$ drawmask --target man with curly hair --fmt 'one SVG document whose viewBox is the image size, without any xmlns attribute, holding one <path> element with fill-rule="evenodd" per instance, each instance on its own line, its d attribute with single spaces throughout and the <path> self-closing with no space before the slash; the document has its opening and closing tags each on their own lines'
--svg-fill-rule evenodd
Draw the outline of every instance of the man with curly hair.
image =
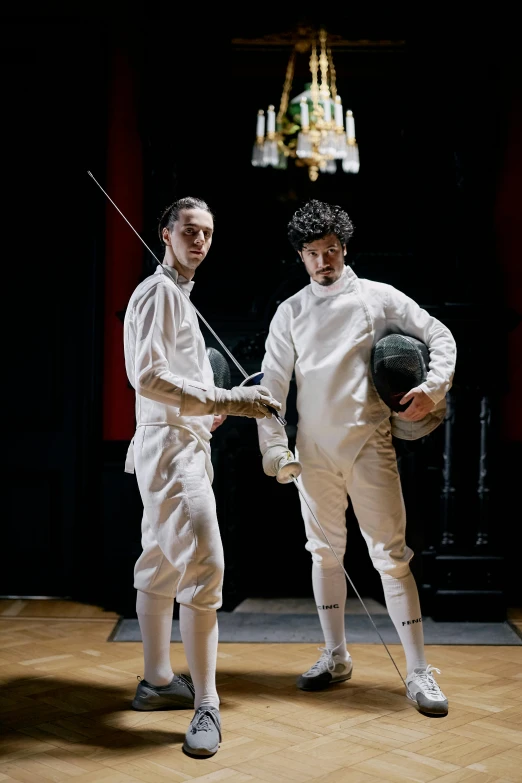
<svg viewBox="0 0 522 783">
<path fill-rule="evenodd" d="M 399 416 L 406 421 L 420 421 L 443 401 L 452 383 L 456 357 L 456 344 L 448 328 L 401 291 L 387 284 L 359 278 L 345 262 L 346 247 L 355 227 L 343 208 L 313 199 L 295 212 L 288 226 L 288 237 L 310 276 L 310 283 L 280 304 L 271 321 L 262 368 L 265 382 L 284 409 L 290 382 L 295 371 L 298 420 L 295 457 L 289 450 L 286 432 L 272 420 L 259 420 L 258 431 L 264 473 L 274 477 L 290 460 L 300 462 L 302 491 L 342 563 L 346 546 L 346 511 L 349 497 L 373 564 L 381 576 L 387 609 L 401 641 L 407 661 L 406 695 L 426 715 L 447 715 L 449 703 L 433 677 L 434 668 L 426 663 L 419 595 L 409 564 L 413 554 L 405 541 L 406 517 L 390 423 L 391 411 L 380 398 L 371 379 L 371 349 L 380 338 L 396 331 L 422 340 L 429 349 L 430 359 L 426 381 L 407 392 L 400 403 L 412 402 Z M 352 678 L 352 660 L 346 646 L 344 616 L 347 589 L 345 576 L 302 497 L 301 507 L 312 564 L 312 585 L 325 642 L 320 659 L 296 681 L 299 688 L 313 692 Z"/>
</svg>

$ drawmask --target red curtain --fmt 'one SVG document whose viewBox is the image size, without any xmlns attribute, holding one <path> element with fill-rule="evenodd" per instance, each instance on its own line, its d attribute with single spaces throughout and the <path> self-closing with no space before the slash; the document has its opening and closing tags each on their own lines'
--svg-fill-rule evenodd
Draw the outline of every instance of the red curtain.
<svg viewBox="0 0 522 783">
<path fill-rule="evenodd" d="M 134 390 L 129 388 L 124 364 L 123 341 L 123 324 L 117 313 L 125 310 L 130 296 L 142 277 L 143 245 L 112 204 L 107 200 L 106 219 L 106 245 L 104 331 L 104 377 L 103 434 L 104 440 L 130 440 L 134 432 Z M 122 51 L 117 51 L 113 57 L 108 116 L 106 191 L 136 230 L 141 234 L 143 215 L 143 180 L 142 147 L 137 127 L 136 78 L 129 57 Z"/>
</svg>

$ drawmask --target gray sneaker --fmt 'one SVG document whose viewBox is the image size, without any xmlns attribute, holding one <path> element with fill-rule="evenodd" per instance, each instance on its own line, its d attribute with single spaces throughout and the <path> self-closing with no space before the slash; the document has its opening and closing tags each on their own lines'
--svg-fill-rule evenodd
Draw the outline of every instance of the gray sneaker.
<svg viewBox="0 0 522 783">
<path fill-rule="evenodd" d="M 221 720 L 218 708 L 207 706 L 200 706 L 196 711 L 187 731 L 182 749 L 188 755 L 196 758 L 212 756 L 217 752 L 221 738 Z"/>
<path fill-rule="evenodd" d="M 435 671 L 440 674 L 441 671 L 429 665 L 425 668 L 422 667 L 414 669 L 413 673 L 407 676 L 406 681 L 407 690 L 406 694 L 407 698 L 415 703 L 421 713 L 430 716 L 442 717 L 448 715 L 448 701 L 435 680 L 431 672 Z"/>
<path fill-rule="evenodd" d="M 155 686 L 142 679 L 139 682 L 134 699 L 132 702 L 132 708 L 136 710 L 143 711 L 178 709 L 191 709 L 194 705 L 194 687 L 189 676 L 179 675 L 174 675 L 171 683 L 165 686 Z"/>
<path fill-rule="evenodd" d="M 320 659 L 306 672 L 297 678 L 297 686 L 301 689 L 307 691 L 315 691 L 324 689 L 332 684 L 349 680 L 352 676 L 353 664 L 350 656 L 346 659 L 340 656 L 334 654 L 326 648 L 318 648 L 323 651 Z"/>
</svg>

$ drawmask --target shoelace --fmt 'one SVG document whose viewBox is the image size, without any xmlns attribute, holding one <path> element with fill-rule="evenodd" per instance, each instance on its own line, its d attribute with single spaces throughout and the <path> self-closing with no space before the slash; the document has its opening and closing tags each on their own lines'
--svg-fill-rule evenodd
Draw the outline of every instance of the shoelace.
<svg viewBox="0 0 522 783">
<path fill-rule="evenodd" d="M 440 688 L 431 673 L 432 672 L 441 673 L 439 669 L 428 664 L 425 671 L 415 673 L 415 677 L 421 684 L 427 695 L 432 696 L 441 696 L 443 695 Z"/>
<path fill-rule="evenodd" d="M 207 731 L 213 728 L 217 729 L 219 734 L 220 731 L 215 714 L 209 709 L 200 708 L 197 712 L 197 719 L 193 720 L 191 728 L 191 732 L 194 734 L 200 731 Z"/>
<path fill-rule="evenodd" d="M 325 648 L 318 648 L 318 650 L 322 652 L 320 659 L 310 668 L 309 672 L 314 674 L 319 673 L 326 670 L 332 672 L 335 668 L 335 663 L 333 659 L 332 651 Z"/>
</svg>

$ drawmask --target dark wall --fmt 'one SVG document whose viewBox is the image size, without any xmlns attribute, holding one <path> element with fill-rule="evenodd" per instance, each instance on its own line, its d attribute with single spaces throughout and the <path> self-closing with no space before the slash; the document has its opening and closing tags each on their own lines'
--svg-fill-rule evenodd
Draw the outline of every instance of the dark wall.
<svg viewBox="0 0 522 783">
<path fill-rule="evenodd" d="M 2 332 L 4 336 L 4 379 L 2 385 L 5 441 L 2 458 L 4 541 L 7 554 L 0 578 L 0 593 L 7 595 L 68 595 L 88 592 L 101 529 L 98 507 L 101 442 L 103 333 L 104 205 L 92 199 L 87 187 L 87 168 L 104 169 L 107 120 L 107 30 L 94 20 L 47 15 L 40 13 L 2 16 L 2 62 L 4 119 L 2 123 L 3 247 L 3 285 Z"/>
<path fill-rule="evenodd" d="M 357 227 L 347 257 L 358 275 L 395 284 L 449 325 L 458 341 L 451 485 L 453 548 L 441 548 L 444 429 L 410 450 L 397 445 L 409 514 L 409 539 L 417 554 L 413 564 L 429 605 L 443 578 L 434 563 L 437 556 L 458 556 L 459 579 L 496 589 L 496 556 L 503 561 L 502 600 L 522 601 L 513 565 L 521 534 L 505 511 L 508 502 L 519 502 L 515 488 L 520 449 L 520 406 L 502 404 L 520 388 L 514 371 L 521 307 L 515 288 L 520 231 L 514 206 L 521 189 L 507 173 L 516 161 L 516 46 L 492 29 L 486 48 L 475 34 L 412 35 L 401 20 L 356 20 L 349 14 L 322 19 L 329 30 L 347 39 L 406 41 L 404 45 L 346 47 L 334 55 L 338 90 L 355 115 L 362 166 L 359 175 L 324 175 L 311 184 L 304 169 L 258 170 L 249 165 L 257 110 L 279 101 L 289 50 L 232 44 L 233 40 L 292 30 L 293 18 L 281 14 L 273 25 L 233 23 L 224 31 L 213 17 L 194 22 L 188 11 L 168 19 L 161 11 L 138 6 L 122 15 L 110 6 L 105 9 L 9 17 L 5 51 L 10 119 L 4 128 L 10 201 L 7 228 L 8 288 L 15 302 L 23 291 L 17 317 L 6 320 L 14 382 L 4 392 L 9 415 L 6 497 L 9 501 L 8 538 L 17 564 L 4 579 L 1 593 L 74 595 L 129 614 L 133 612 L 132 568 L 139 549 L 140 502 L 133 477 L 123 473 L 124 454 L 133 430 L 132 397 L 116 347 L 122 338 L 122 314 L 133 286 L 154 268 L 149 255 L 85 172 L 90 168 L 156 253 L 156 223 L 165 205 L 185 194 L 203 197 L 216 212 L 216 235 L 209 255 L 198 274 L 192 299 L 249 373 L 260 367 L 267 324 L 278 302 L 308 282 L 286 239 L 286 223 L 297 206 L 311 196 L 344 205 Z M 229 419 L 214 438 L 215 487 L 227 560 L 225 606 L 230 607 L 248 595 L 309 595 L 309 565 L 294 487 L 279 487 L 261 472 L 254 422 Z M 476 520 L 482 511 L 477 493 L 480 456 L 480 404 L 486 392 L 491 403 L 491 426 L 488 430 L 489 539 L 486 565 L 476 566 Z M 359 591 L 379 596 L 380 586 L 366 554 L 353 517 L 348 513 L 351 541 L 346 561 Z M 307 79 L 306 55 L 296 67 L 296 93 Z M 290 403 L 290 439 L 298 419 Z M 219 346 L 203 327 L 209 345 Z"/>
</svg>

